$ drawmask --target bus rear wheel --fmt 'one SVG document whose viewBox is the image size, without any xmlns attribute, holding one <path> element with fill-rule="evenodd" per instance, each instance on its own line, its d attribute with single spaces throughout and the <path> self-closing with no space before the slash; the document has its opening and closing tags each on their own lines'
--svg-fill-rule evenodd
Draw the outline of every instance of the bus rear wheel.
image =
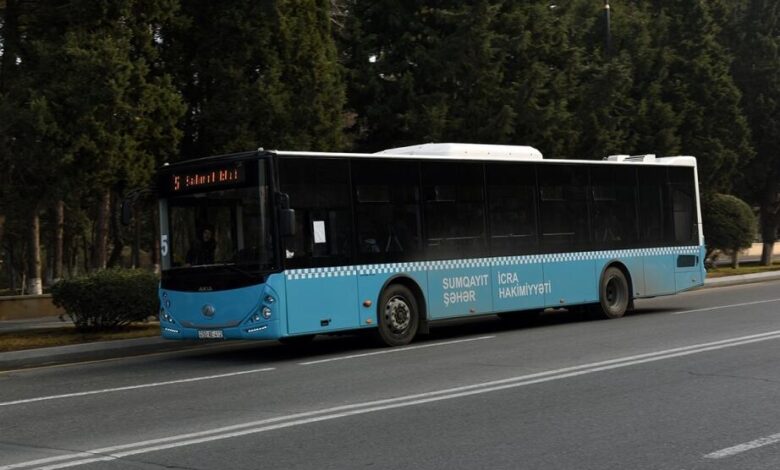
<svg viewBox="0 0 780 470">
<path fill-rule="evenodd" d="M 392 284 L 383 291 L 380 301 L 378 315 L 377 338 L 381 344 L 392 347 L 405 345 L 411 342 L 418 330 L 420 321 L 417 300 L 413 293 L 403 285 L 397 284 Z"/>
<path fill-rule="evenodd" d="M 614 266 L 606 269 L 601 278 L 599 286 L 599 299 L 598 312 L 602 318 L 610 319 L 622 317 L 625 313 L 631 300 L 627 279 L 623 271 Z"/>
</svg>

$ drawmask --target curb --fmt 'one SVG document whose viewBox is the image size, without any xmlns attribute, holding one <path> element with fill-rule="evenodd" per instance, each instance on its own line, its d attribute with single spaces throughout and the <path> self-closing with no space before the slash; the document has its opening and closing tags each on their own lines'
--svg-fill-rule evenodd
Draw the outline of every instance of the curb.
<svg viewBox="0 0 780 470">
<path fill-rule="evenodd" d="M 702 289 L 738 285 L 755 283 L 776 280 L 780 280 L 780 271 L 773 271 L 769 272 L 719 277 L 710 279 L 706 279 L 704 285 L 699 288 Z"/>
<path fill-rule="evenodd" d="M 200 349 L 210 349 L 216 346 L 239 345 L 245 341 L 216 342 L 186 341 L 175 341 L 163 339 L 158 337 L 132 339 L 96 342 L 63 346 L 33 349 L 0 353 L 0 372 L 36 367 L 138 356 L 155 353 L 171 352 Z M 696 289 L 705 289 L 780 280 L 780 271 L 768 272 L 706 279 L 704 285 Z"/>
<path fill-rule="evenodd" d="M 204 343 L 196 341 L 176 341 L 166 340 L 159 337 L 150 337 L 122 340 L 106 341 L 14 351 L 0 353 L 0 372 L 27 368 L 119 358 L 124 358 L 162 352 L 171 352 L 203 348 L 223 343 Z"/>
</svg>

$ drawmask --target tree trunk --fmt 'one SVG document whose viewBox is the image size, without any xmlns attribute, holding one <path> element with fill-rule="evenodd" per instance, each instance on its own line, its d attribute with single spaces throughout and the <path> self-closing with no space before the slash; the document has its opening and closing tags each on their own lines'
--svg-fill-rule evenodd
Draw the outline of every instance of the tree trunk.
<svg viewBox="0 0 780 470">
<path fill-rule="evenodd" d="M 133 268 L 140 268 L 140 257 L 141 229 L 139 217 L 139 210 L 135 205 L 133 208 L 133 238 L 131 259 L 132 258 L 131 262 Z"/>
<path fill-rule="evenodd" d="M 760 217 L 761 233 L 763 245 L 762 249 L 761 264 L 765 266 L 771 265 L 773 260 L 773 246 L 777 236 L 778 222 L 778 213 L 780 209 L 780 205 L 777 199 L 777 183 L 773 181 L 768 184 L 763 197 L 760 208 Z"/>
<path fill-rule="evenodd" d="M 733 250 L 732 251 L 732 259 L 731 266 L 734 270 L 735 269 L 739 268 L 739 249 L 735 249 Z"/>
<path fill-rule="evenodd" d="M 99 202 L 97 214 L 95 242 L 93 247 L 92 268 L 96 270 L 106 268 L 107 264 L 107 259 L 108 237 L 110 218 L 110 201 L 111 203 L 110 191 L 106 190 L 103 194 Z"/>
<path fill-rule="evenodd" d="M 31 215 L 29 231 L 29 245 L 28 262 L 29 284 L 27 293 L 33 295 L 42 295 L 42 290 L 40 240 L 40 219 L 37 210 L 33 210 Z"/>
<path fill-rule="evenodd" d="M 63 278 L 64 242 L 64 228 L 65 206 L 64 201 L 60 200 L 56 202 L 55 211 L 55 228 L 54 251 L 53 274 L 53 281 L 56 282 Z"/>
<path fill-rule="evenodd" d="M 117 267 L 122 265 L 122 252 L 125 245 L 120 222 L 118 216 L 118 211 L 112 209 L 109 214 L 110 218 L 110 230 L 113 242 L 113 246 L 107 265 L 110 268 Z M 112 204 L 111 208 L 115 209 Z"/>
<path fill-rule="evenodd" d="M 151 254 L 151 261 L 153 270 L 155 273 L 159 273 L 161 268 L 160 253 L 161 246 L 160 245 L 160 235 L 159 218 L 156 210 L 152 210 L 150 213 L 152 218 L 151 223 L 154 232 L 153 239 Z"/>
<path fill-rule="evenodd" d="M 761 265 L 768 266 L 772 265 L 773 261 L 774 242 L 763 242 L 762 246 Z"/>
</svg>

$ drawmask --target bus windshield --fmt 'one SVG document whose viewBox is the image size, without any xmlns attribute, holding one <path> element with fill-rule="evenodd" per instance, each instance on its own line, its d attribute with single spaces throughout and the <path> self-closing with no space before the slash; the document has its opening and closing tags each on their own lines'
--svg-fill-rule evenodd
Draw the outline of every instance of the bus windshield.
<svg viewBox="0 0 780 470">
<path fill-rule="evenodd" d="M 273 256 L 270 216 L 270 207 L 268 185 L 255 186 L 207 191 L 172 197 L 167 200 L 169 221 L 170 259 L 170 268 L 200 267 L 234 265 L 247 270 L 260 270 L 273 265 Z"/>
</svg>

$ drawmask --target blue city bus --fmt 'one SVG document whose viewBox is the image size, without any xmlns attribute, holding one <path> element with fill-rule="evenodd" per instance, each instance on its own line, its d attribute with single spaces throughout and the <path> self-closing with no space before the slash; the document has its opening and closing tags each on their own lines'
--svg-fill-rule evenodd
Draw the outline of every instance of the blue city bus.
<svg viewBox="0 0 780 470">
<path fill-rule="evenodd" d="M 495 314 L 512 321 L 552 307 L 588 310 L 608 319 L 622 317 L 635 299 L 673 294 L 702 285 L 705 276 L 703 240 L 696 163 L 694 157 L 612 156 L 601 161 L 545 159 L 532 147 L 467 144 L 428 144 L 367 154 L 272 151 L 261 150 L 167 164 L 158 170 L 162 271 L 160 289 L 162 337 L 173 339 L 251 339 L 302 342 L 320 334 L 369 329 L 388 346 L 404 345 L 439 320 Z"/>
</svg>

